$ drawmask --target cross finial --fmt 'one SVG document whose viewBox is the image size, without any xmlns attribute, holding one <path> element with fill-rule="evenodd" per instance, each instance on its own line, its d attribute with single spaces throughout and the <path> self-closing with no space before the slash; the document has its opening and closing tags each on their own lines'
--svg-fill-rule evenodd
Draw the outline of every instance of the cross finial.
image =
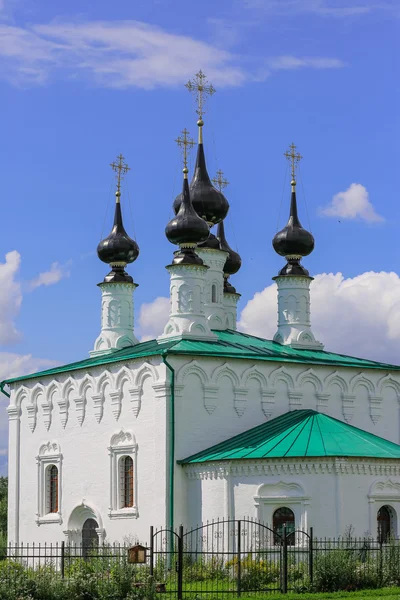
<svg viewBox="0 0 400 600">
<path fill-rule="evenodd" d="M 219 191 L 222 191 L 229 183 L 224 177 L 224 173 L 220 168 L 216 173 L 216 177 L 212 179 L 212 182 L 218 187 Z"/>
<path fill-rule="evenodd" d="M 194 92 L 196 94 L 197 108 L 196 112 L 202 125 L 202 119 L 204 112 L 204 106 L 207 95 L 211 96 L 215 93 L 215 89 L 212 84 L 208 84 L 205 74 L 200 70 L 195 76 L 194 80 L 189 80 L 185 86 L 190 92 Z"/>
<path fill-rule="evenodd" d="M 190 132 L 185 128 L 181 133 L 183 134 L 175 140 L 177 144 L 182 150 L 184 167 L 183 170 L 186 179 L 187 177 L 188 169 L 187 164 L 188 154 L 191 149 L 195 144 L 194 140 L 188 137 Z"/>
<path fill-rule="evenodd" d="M 117 193 L 120 195 L 121 180 L 123 177 L 130 169 L 126 163 L 123 161 L 125 160 L 122 154 L 120 154 L 117 158 L 117 162 L 113 161 L 110 165 L 112 168 L 117 174 Z"/>
<path fill-rule="evenodd" d="M 296 154 L 296 149 L 297 149 L 296 145 L 293 143 L 289 146 L 289 150 L 284 153 L 284 155 L 291 163 L 291 175 L 292 181 L 295 181 L 296 167 L 299 162 L 303 157 L 297 152 Z"/>
</svg>

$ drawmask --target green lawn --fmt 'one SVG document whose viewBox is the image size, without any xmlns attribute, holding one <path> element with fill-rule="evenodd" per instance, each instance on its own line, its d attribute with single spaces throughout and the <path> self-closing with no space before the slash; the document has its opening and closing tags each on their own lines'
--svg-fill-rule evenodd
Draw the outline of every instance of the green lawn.
<svg viewBox="0 0 400 600">
<path fill-rule="evenodd" d="M 309 594 L 311 593 L 301 594 L 290 594 L 285 595 L 279 594 L 267 594 L 263 596 L 261 594 L 250 596 L 242 595 L 240 600 L 259 600 L 263 599 L 268 600 L 326 600 L 332 599 L 333 600 L 344 598 L 350 600 L 354 598 L 361 598 L 364 600 L 384 600 L 389 597 L 393 600 L 400 600 L 400 588 L 396 587 L 397 588 L 384 588 L 376 590 L 364 590 L 356 592 L 351 592 L 321 593 Z M 208 597 L 211 599 L 211 593 Z"/>
</svg>

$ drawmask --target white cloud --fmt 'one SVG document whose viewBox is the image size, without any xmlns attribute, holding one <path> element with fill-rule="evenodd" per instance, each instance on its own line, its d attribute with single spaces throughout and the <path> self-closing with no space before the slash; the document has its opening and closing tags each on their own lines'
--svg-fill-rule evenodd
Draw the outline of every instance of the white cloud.
<svg viewBox="0 0 400 600">
<path fill-rule="evenodd" d="M 261 11 L 267 15 L 286 16 L 292 16 L 302 14 L 311 14 L 323 17 L 335 17 L 340 18 L 367 14 L 379 9 L 391 10 L 395 10 L 395 5 L 389 2 L 373 3 L 366 0 L 357 1 L 345 0 L 331 0 L 330 2 L 325 0 L 243 0 L 244 6 L 250 9 Z"/>
<path fill-rule="evenodd" d="M 7 454 L 7 448 L 0 448 L 0 456 L 6 456 Z"/>
<path fill-rule="evenodd" d="M 288 55 L 274 58 L 268 61 L 270 68 L 274 70 L 291 70 L 305 67 L 319 69 L 324 69 L 341 68 L 345 66 L 344 62 L 338 59 L 326 58 L 314 58 L 310 57 L 308 58 L 304 57 L 302 58 Z"/>
<path fill-rule="evenodd" d="M 62 70 L 65 76 L 76 77 L 83 73 L 92 77 L 98 85 L 117 88 L 133 86 L 148 89 L 160 86 L 165 87 L 179 86 L 201 67 L 216 86 L 238 86 L 247 81 L 256 81 L 267 78 L 270 73 L 260 64 L 249 65 L 249 57 L 243 57 L 209 43 L 186 36 L 170 33 L 150 24 L 131 20 L 127 21 L 66 23 L 56 22 L 23 28 L 0 25 L 0 54 L 2 61 L 0 76 L 17 85 L 40 84 L 46 82 L 53 73 Z M 288 62 L 287 57 L 272 59 L 275 64 L 274 69 L 304 66 L 312 68 L 328 68 L 343 66 L 336 59 L 324 58 L 299 59 L 297 65 L 295 57 L 291 57 L 292 67 Z M 232 36 L 228 42 L 234 43 Z M 280 66 L 286 61 L 285 67 Z"/>
<path fill-rule="evenodd" d="M 324 343 L 326 350 L 377 360 L 394 364 L 400 364 L 400 277 L 394 272 L 367 272 L 352 278 L 345 278 L 341 273 L 317 275 L 311 285 L 311 310 L 312 328 L 317 338 Z M 240 330 L 272 340 L 277 327 L 277 300 L 276 285 L 273 284 L 254 296 L 243 309 L 239 325 Z"/>
<path fill-rule="evenodd" d="M 323 215 L 330 217 L 339 217 L 343 219 L 360 219 L 370 223 L 382 222 L 386 219 L 377 213 L 369 200 L 369 193 L 363 185 L 356 183 L 352 183 L 346 191 L 340 192 L 333 197 L 331 203 L 320 211 Z"/>
<path fill-rule="evenodd" d="M 28 284 L 31 291 L 41 286 L 47 286 L 52 285 L 58 283 L 61 279 L 69 277 L 70 273 L 68 269 L 69 263 L 62 265 L 58 262 L 54 262 L 51 266 L 49 271 L 43 272 L 41 273 Z"/>
<path fill-rule="evenodd" d="M 19 271 L 21 260 L 20 254 L 16 251 L 12 251 L 6 254 L 4 263 L 0 263 L 0 344 L 7 344 L 12 343 L 20 339 L 21 335 L 17 330 L 15 323 L 15 319 L 19 312 L 22 300 L 21 284 L 16 280 Z"/>
<path fill-rule="evenodd" d="M 157 297 L 152 303 L 145 303 L 141 305 L 139 313 L 138 326 L 139 324 L 139 334 L 141 337 L 141 341 L 146 341 L 158 337 L 163 331 L 169 317 L 170 303 L 170 299 L 166 297 Z"/>
</svg>

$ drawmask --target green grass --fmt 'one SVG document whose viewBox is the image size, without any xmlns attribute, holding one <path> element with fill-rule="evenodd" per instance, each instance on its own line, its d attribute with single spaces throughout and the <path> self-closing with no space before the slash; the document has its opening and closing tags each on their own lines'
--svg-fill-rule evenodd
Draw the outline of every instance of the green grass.
<svg viewBox="0 0 400 600">
<path fill-rule="evenodd" d="M 343 598 L 351 600 L 353 598 L 361 598 L 364 600 L 382 600 L 389 598 L 400 600 L 400 587 L 395 588 L 383 588 L 375 590 L 363 590 L 355 592 L 344 592 L 318 593 L 292 594 L 288 593 L 287 595 L 279 594 L 268 594 L 262 595 L 261 593 L 248 596 L 244 595 L 240 596 L 241 600 L 259 600 L 263 599 L 268 600 L 328 600 L 334 600 Z M 211 600 L 211 593 L 209 596 Z"/>
</svg>

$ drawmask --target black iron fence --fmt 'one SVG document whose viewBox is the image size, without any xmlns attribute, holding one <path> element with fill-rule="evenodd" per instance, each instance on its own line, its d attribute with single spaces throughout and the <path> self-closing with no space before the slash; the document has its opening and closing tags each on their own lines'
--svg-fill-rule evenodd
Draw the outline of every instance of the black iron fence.
<svg viewBox="0 0 400 600">
<path fill-rule="evenodd" d="M 0 586 L 18 589 L 27 578 L 37 582 L 55 581 L 64 586 L 74 585 L 80 577 L 108 590 L 115 585 L 123 585 L 127 593 L 149 586 L 154 594 L 161 594 L 173 598 L 220 598 L 236 596 L 262 596 L 268 593 L 296 591 L 334 591 L 340 589 L 378 588 L 384 585 L 400 585 L 400 540 L 393 540 L 383 543 L 367 537 L 355 539 L 349 536 L 337 539 L 315 538 L 312 528 L 308 531 L 290 530 L 284 526 L 278 533 L 263 523 L 249 519 L 237 520 L 218 520 L 187 530 L 180 526 L 176 531 L 150 528 L 149 540 L 146 546 L 146 562 L 142 564 L 131 564 L 127 545 L 111 544 L 83 548 L 78 545 L 54 544 L 10 545 L 0 550 Z"/>
</svg>

